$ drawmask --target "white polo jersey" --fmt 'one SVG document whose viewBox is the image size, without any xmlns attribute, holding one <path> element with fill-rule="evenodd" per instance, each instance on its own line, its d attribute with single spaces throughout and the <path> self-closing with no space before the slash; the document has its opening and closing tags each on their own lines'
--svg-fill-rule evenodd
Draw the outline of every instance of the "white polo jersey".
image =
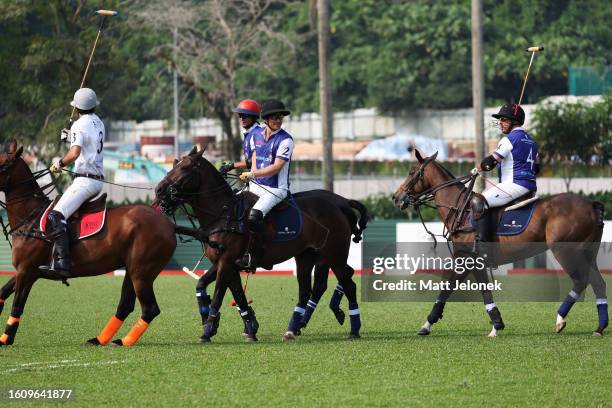
<svg viewBox="0 0 612 408">
<path fill-rule="evenodd" d="M 105 128 L 103 123 L 95 113 L 91 113 L 82 116 L 73 124 L 70 131 L 71 137 L 71 147 L 76 146 L 81 146 L 81 153 L 74 163 L 74 170 L 76 173 L 100 176 L 104 176 L 103 167 L 103 157 L 102 153 L 105 136 Z"/>
</svg>

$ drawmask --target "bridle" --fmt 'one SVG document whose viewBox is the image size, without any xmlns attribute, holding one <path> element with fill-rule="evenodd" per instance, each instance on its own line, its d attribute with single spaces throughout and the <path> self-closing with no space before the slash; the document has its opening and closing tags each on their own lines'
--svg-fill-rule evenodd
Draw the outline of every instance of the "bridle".
<svg viewBox="0 0 612 408">
<path fill-rule="evenodd" d="M 428 230 L 421 212 L 421 206 L 427 206 L 433 208 L 445 207 L 449 209 L 448 215 L 444 221 L 445 229 L 442 236 L 448 240 L 448 237 L 462 231 L 461 220 L 462 219 L 472 195 L 473 186 L 478 175 L 469 174 L 458 178 L 451 178 L 451 179 L 426 189 L 419 193 L 415 193 L 414 189 L 419 182 L 424 180 L 424 173 L 426 166 L 435 160 L 435 156 L 427 158 L 422 162 L 412 178 L 402 190 L 403 196 L 401 203 L 400 209 L 404 209 L 409 206 L 413 206 L 417 212 L 422 223 L 427 233 L 432 236 L 435 242 L 438 243 L 434 234 Z M 462 192 L 457 196 L 457 200 L 454 206 L 437 204 L 431 205 L 430 202 L 435 200 L 435 194 L 439 191 L 458 184 L 462 184 Z M 454 219 L 450 228 L 446 227 L 447 223 L 454 217 Z M 464 196 L 463 204 L 458 202 L 463 194 Z M 469 180 L 469 184 L 465 186 L 465 182 Z"/>
</svg>

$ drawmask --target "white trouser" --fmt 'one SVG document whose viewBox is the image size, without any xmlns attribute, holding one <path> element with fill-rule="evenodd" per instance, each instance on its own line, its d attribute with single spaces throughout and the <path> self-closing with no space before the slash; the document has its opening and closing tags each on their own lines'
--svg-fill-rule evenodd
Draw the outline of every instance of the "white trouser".
<svg viewBox="0 0 612 408">
<path fill-rule="evenodd" d="M 253 207 L 253 208 L 261 211 L 264 216 L 277 204 L 287 197 L 288 193 L 288 190 L 250 183 L 249 186 L 249 191 L 257 195 L 259 198 Z"/>
<path fill-rule="evenodd" d="M 60 212 L 67 219 L 86 201 L 99 194 L 102 189 L 103 185 L 102 181 L 97 180 L 85 177 L 77 177 L 64 193 L 54 208 L 54 210 Z"/>
<path fill-rule="evenodd" d="M 513 200 L 522 196 L 529 192 L 527 188 L 511 182 L 502 182 L 488 189 L 482 193 L 487 201 L 489 208 L 498 207 L 508 203 Z"/>
</svg>

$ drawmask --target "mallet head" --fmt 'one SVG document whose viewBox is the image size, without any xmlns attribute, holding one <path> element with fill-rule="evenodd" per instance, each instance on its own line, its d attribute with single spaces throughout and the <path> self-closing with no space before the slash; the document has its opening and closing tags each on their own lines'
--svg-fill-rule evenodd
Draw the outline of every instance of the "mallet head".
<svg viewBox="0 0 612 408">
<path fill-rule="evenodd" d="M 118 11 L 108 10 L 98 10 L 94 13 L 96 13 L 103 16 L 116 16 L 119 14 Z"/>
<path fill-rule="evenodd" d="M 534 46 L 526 49 L 526 52 L 538 52 L 543 51 L 544 47 L 542 46 Z"/>
</svg>

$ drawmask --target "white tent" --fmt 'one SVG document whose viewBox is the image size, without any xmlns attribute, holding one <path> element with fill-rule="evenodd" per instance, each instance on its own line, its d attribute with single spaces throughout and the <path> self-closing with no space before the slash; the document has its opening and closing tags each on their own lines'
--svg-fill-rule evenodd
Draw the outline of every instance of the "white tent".
<svg viewBox="0 0 612 408">
<path fill-rule="evenodd" d="M 389 137 L 372 141 L 355 156 L 355 160 L 377 160 L 381 161 L 394 160 L 413 160 L 413 153 L 408 151 L 408 147 L 414 147 L 418 149 L 424 157 L 438 152 L 438 160 L 444 160 L 448 158 L 448 147 L 446 142 L 440 139 L 433 139 L 421 135 L 411 134 L 411 135 L 399 133 Z"/>
</svg>

